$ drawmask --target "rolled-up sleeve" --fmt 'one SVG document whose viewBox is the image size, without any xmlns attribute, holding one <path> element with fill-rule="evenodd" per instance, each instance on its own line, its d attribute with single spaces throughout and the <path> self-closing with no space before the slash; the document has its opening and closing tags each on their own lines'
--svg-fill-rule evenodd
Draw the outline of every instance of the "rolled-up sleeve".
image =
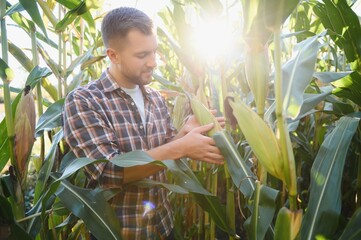
<svg viewBox="0 0 361 240">
<path fill-rule="evenodd" d="M 123 168 L 112 164 L 110 160 L 115 156 L 120 154 L 119 146 L 116 134 L 107 120 L 104 113 L 105 110 L 98 107 L 93 98 L 85 92 L 75 90 L 68 95 L 65 101 L 63 114 L 64 130 L 64 138 L 74 153 L 78 157 L 86 157 L 92 159 L 108 159 L 108 162 L 99 163 L 87 165 L 85 168 L 86 172 L 93 182 L 96 181 L 102 187 L 109 188 L 122 186 L 124 173 Z"/>
</svg>

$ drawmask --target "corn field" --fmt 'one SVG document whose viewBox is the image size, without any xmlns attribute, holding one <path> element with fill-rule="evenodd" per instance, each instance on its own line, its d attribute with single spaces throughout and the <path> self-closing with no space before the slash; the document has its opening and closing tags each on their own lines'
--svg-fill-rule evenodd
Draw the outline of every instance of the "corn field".
<svg viewBox="0 0 361 240">
<path fill-rule="evenodd" d="M 145 180 L 132 183 L 145 186 L 160 185 L 168 189 L 175 216 L 175 239 L 308 239 L 361 240 L 361 130 L 359 121 L 361 116 L 361 23 L 354 7 L 361 3 L 356 0 L 213 0 L 207 1 L 173 0 L 156 14 L 163 24 L 157 25 L 158 49 L 159 62 L 151 86 L 159 90 L 167 101 L 175 127 L 179 130 L 190 114 L 194 114 L 200 124 L 217 123 L 211 110 L 217 110 L 217 115 L 226 117 L 226 128 L 218 126 L 208 133 L 215 141 L 226 162 L 221 166 L 203 163 L 189 159 L 158 161 L 149 157 L 145 152 L 135 151 L 115 157 L 113 163 L 122 167 L 144 164 L 161 164 L 167 168 L 169 185 Z M 1 42 L 0 75 L 2 81 L 0 85 L 5 114 L 0 124 L 0 239 L 90 239 L 90 232 L 99 239 L 122 239 L 119 222 L 107 201 L 123 189 L 87 189 L 84 166 L 106 159 L 76 159 L 63 139 L 62 112 L 65 96 L 74 89 L 98 78 L 108 64 L 98 25 L 105 13 L 102 9 L 103 1 L 79 0 L 24 0 L 12 1 L 0 0 Z M 221 29 L 213 28 L 213 34 L 198 45 L 190 36 L 207 28 L 206 24 L 196 29 L 194 22 L 210 23 L 216 21 L 229 23 L 232 27 L 231 32 L 221 33 Z M 200 49 L 218 35 L 227 35 L 233 42 L 217 43 L 229 51 L 213 52 Z M 9 34 L 12 28 L 20 29 L 31 44 L 31 49 L 25 49 L 13 43 L 17 36 Z M 27 79 L 20 79 L 9 61 L 12 56 L 27 72 Z M 12 84 L 24 80 L 25 84 L 19 89 Z"/>
</svg>

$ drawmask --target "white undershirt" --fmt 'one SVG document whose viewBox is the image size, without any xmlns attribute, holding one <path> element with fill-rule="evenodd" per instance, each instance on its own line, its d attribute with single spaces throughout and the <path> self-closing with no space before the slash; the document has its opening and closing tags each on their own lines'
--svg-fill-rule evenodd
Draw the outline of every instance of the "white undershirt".
<svg viewBox="0 0 361 240">
<path fill-rule="evenodd" d="M 143 123 L 144 129 L 146 129 L 146 122 L 144 104 L 144 100 L 142 92 L 138 85 L 136 85 L 136 87 L 132 89 L 128 89 L 123 87 L 122 88 L 133 100 L 135 103 L 137 107 Z"/>
</svg>

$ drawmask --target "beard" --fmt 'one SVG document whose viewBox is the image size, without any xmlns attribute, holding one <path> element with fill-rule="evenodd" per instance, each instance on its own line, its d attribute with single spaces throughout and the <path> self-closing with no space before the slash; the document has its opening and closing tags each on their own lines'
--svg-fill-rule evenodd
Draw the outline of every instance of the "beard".
<svg viewBox="0 0 361 240">
<path fill-rule="evenodd" d="M 152 80 L 153 69 L 148 69 L 144 71 L 143 71 L 138 74 L 129 74 L 123 73 L 124 77 L 125 76 L 129 83 L 132 83 L 141 86 L 148 85 Z"/>
</svg>

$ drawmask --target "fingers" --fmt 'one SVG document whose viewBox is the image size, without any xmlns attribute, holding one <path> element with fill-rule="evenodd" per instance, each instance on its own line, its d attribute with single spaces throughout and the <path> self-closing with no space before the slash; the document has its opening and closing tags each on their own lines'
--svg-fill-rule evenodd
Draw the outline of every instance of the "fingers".
<svg viewBox="0 0 361 240">
<path fill-rule="evenodd" d="M 209 152 L 204 158 L 198 160 L 205 162 L 214 164 L 218 164 L 219 165 L 224 164 L 224 159 L 222 155 L 214 153 Z"/>
<path fill-rule="evenodd" d="M 198 133 L 205 133 L 212 129 L 214 126 L 214 124 L 212 123 L 205 125 L 195 128 L 194 131 Z"/>
<path fill-rule="evenodd" d="M 215 109 L 211 109 L 210 112 L 215 116 L 217 121 L 221 126 L 223 129 L 225 126 L 225 117 L 218 117 L 216 116 L 217 112 L 217 110 Z"/>
<path fill-rule="evenodd" d="M 224 117 L 216 117 L 217 122 L 221 125 L 222 128 L 224 128 L 226 124 L 225 119 Z"/>
<path fill-rule="evenodd" d="M 224 162 L 224 158 L 219 149 L 216 145 L 213 139 L 211 138 L 206 137 L 207 139 L 208 140 L 204 143 L 207 145 L 203 150 L 203 156 L 198 159 L 198 160 L 209 163 L 218 164 L 223 164 Z"/>
</svg>

